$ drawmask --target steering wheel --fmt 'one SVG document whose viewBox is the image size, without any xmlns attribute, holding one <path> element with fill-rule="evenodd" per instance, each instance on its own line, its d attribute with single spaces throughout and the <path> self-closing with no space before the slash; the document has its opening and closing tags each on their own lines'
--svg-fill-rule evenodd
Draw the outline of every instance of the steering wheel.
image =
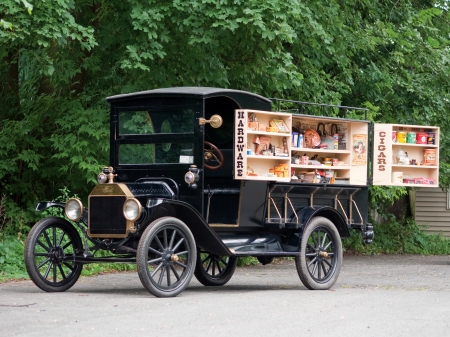
<svg viewBox="0 0 450 337">
<path fill-rule="evenodd" d="M 211 170 L 215 170 L 218 169 L 222 167 L 224 163 L 224 157 L 222 153 L 216 146 L 209 142 L 204 141 L 204 145 L 205 143 L 204 154 L 204 167 Z M 218 164 L 214 166 L 212 165 L 208 165 L 209 162 L 213 162 Z"/>
</svg>

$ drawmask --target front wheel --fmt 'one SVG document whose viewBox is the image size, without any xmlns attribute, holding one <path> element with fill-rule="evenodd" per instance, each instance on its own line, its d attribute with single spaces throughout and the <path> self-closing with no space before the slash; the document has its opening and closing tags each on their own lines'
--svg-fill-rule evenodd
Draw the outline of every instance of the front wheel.
<svg viewBox="0 0 450 337">
<path fill-rule="evenodd" d="M 138 245 L 137 254 L 137 264 L 138 274 L 143 285 L 150 293 L 157 297 L 171 297 L 176 296 L 186 288 L 192 278 L 196 261 L 196 249 L 194 237 L 188 227 L 179 219 L 172 217 L 163 217 L 152 222 L 143 233 Z"/>
<path fill-rule="evenodd" d="M 238 259 L 237 257 L 223 257 L 198 249 L 197 256 L 197 261 L 195 271 L 195 276 L 199 282 L 206 286 L 221 286 L 227 283 L 231 278 L 235 270 L 237 265 Z"/>
<path fill-rule="evenodd" d="M 57 217 L 49 217 L 43 219 L 34 225 L 29 234 L 25 244 L 24 256 L 27 271 L 32 281 L 41 289 L 48 292 L 62 292 L 67 290 L 75 284 L 79 277 L 82 270 L 82 264 L 69 261 L 75 256 L 77 251 L 82 251 L 82 245 L 80 236 L 74 227 L 67 220 Z"/>
<path fill-rule="evenodd" d="M 302 282 L 308 289 L 315 290 L 326 290 L 332 287 L 336 281 L 340 272 L 342 261 L 342 243 L 338 232 L 335 226 L 329 219 L 317 216 L 313 218 L 306 226 L 302 236 L 301 242 L 300 255 L 295 258 L 295 261 L 298 274 Z"/>
</svg>

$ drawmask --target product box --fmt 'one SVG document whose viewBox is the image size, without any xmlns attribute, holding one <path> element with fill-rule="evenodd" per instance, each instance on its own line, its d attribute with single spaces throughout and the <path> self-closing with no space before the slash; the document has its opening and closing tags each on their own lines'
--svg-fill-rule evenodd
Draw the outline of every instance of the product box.
<svg viewBox="0 0 450 337">
<path fill-rule="evenodd" d="M 413 179 L 415 184 L 422 184 L 429 185 L 433 185 L 435 184 L 435 180 L 431 178 L 415 178 Z"/>
</svg>

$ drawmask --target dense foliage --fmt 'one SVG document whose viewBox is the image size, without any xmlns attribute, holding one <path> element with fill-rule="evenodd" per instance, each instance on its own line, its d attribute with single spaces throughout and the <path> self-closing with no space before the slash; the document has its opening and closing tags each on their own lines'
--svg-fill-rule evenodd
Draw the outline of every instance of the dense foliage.
<svg viewBox="0 0 450 337">
<path fill-rule="evenodd" d="M 147 0 L 61 0 L 45 1 L 3 0 L 0 9 L 0 193 L 4 198 L 3 234 L 16 234 L 20 227 L 25 233 L 36 216 L 33 209 L 37 200 L 52 200 L 65 187 L 84 198 L 92 187 L 100 167 L 108 163 L 108 109 L 105 96 L 140 90 L 174 86 L 215 86 L 246 90 L 270 97 L 367 107 L 371 109 L 370 118 L 379 122 L 437 125 L 441 126 L 441 181 L 444 187 L 449 185 L 450 131 L 449 118 L 450 78 L 449 47 L 450 19 L 447 1 L 343 0 L 302 1 L 298 0 L 175 0 L 169 1 Z M 378 198 L 402 193 L 379 191 Z M 7 223 L 12 233 L 7 233 Z"/>
</svg>

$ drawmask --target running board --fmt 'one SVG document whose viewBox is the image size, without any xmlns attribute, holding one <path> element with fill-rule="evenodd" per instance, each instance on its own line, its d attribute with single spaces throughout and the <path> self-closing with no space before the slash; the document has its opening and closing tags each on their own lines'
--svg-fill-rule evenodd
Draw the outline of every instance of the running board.
<svg viewBox="0 0 450 337">
<path fill-rule="evenodd" d="M 254 257 L 260 256 L 281 257 L 289 257 L 296 256 L 300 255 L 300 252 L 278 252 L 280 251 L 275 252 L 271 252 L 253 251 L 241 251 L 235 252 L 230 249 L 234 255 L 232 256 L 241 257 L 256 256 Z"/>
<path fill-rule="evenodd" d="M 73 256 L 69 256 L 64 258 L 63 257 L 62 261 L 67 262 L 72 262 L 84 264 L 95 263 L 136 263 L 136 258 L 134 257 L 121 257 L 123 258 L 117 257 L 93 257 Z"/>
</svg>

